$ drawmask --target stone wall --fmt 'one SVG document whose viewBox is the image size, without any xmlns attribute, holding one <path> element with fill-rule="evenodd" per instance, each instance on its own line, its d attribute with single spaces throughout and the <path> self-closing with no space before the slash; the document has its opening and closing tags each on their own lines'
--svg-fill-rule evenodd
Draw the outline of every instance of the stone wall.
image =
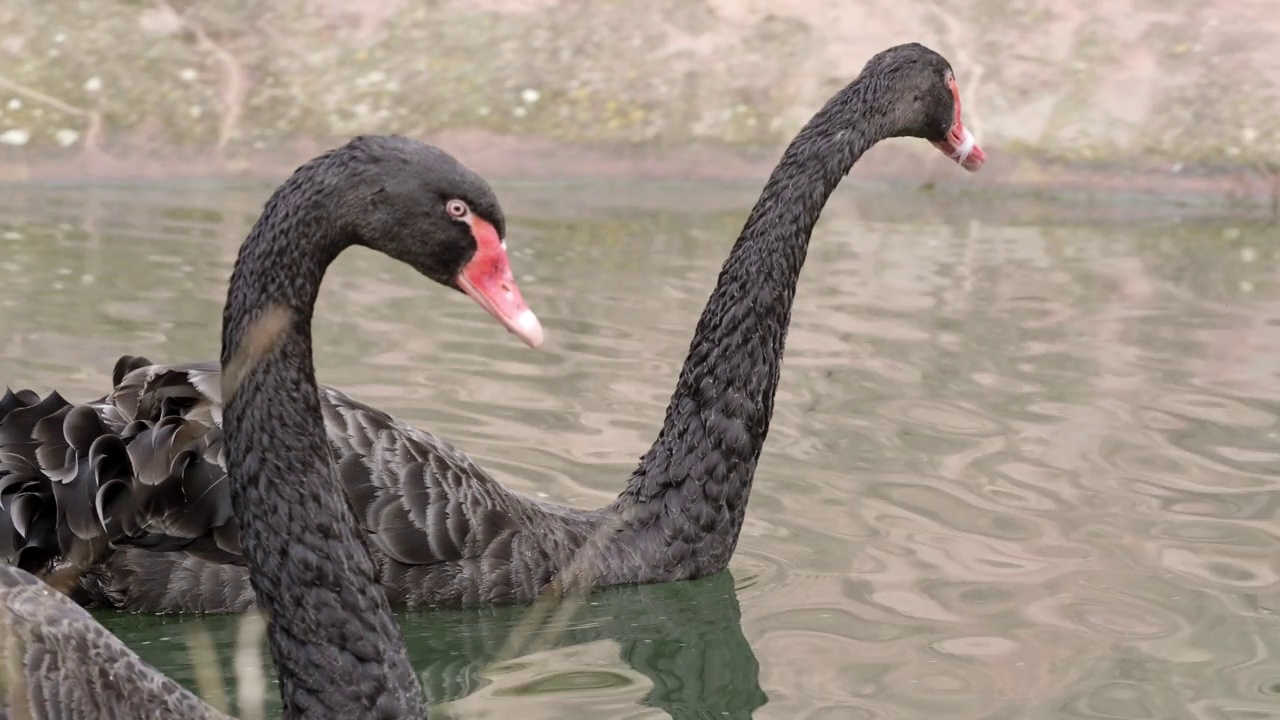
<svg viewBox="0 0 1280 720">
<path fill-rule="evenodd" d="M 1034 180 L 1053 167 L 1114 167 L 1167 175 L 1216 173 L 1274 179 L 1280 167 L 1280 14 L 1265 0 L 1098 0 L 1081 4 L 1052 0 L 531 0 L 7 0 L 0 13 L 0 178 L 102 175 L 155 176 L 275 173 L 318 150 L 360 132 L 400 132 L 441 142 L 486 171 L 518 176 L 562 172 L 754 174 L 829 95 L 853 77 L 872 53 L 898 42 L 919 40 L 948 56 L 960 80 L 967 120 L 991 155 L 995 178 Z M 895 140 L 904 148 L 881 154 L 897 159 L 920 144 Z"/>
</svg>

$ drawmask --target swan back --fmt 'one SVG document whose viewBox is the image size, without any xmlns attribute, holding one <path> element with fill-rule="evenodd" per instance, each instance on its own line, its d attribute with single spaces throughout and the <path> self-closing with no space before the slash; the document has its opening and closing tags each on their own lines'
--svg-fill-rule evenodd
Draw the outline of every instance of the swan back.
<svg viewBox="0 0 1280 720">
<path fill-rule="evenodd" d="M 0 655 L 4 659 L 0 720 L 77 720 L 137 718 L 156 720 L 178 720 L 228 718 L 200 701 L 193 693 L 148 665 L 78 605 L 21 569 L 0 565 Z"/>
</svg>

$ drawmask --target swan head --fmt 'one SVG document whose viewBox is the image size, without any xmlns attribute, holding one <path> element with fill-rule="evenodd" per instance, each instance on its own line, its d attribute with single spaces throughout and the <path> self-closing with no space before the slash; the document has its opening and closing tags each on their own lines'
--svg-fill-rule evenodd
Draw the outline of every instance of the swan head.
<svg viewBox="0 0 1280 720">
<path fill-rule="evenodd" d="M 544 338 L 540 322 L 523 298 L 512 271 L 505 241 L 505 219 L 500 205 L 488 182 L 440 149 L 398 136 L 361 136 L 348 145 L 366 180 L 355 227 L 357 242 L 406 263 L 433 280 L 466 294 L 530 347 L 539 348 Z"/>
<path fill-rule="evenodd" d="M 936 52 L 918 43 L 910 43 L 893 47 L 874 56 L 867 64 L 862 73 L 863 77 L 883 78 L 882 88 L 890 94 L 892 101 L 889 121 L 897 126 L 893 136 L 924 138 L 966 170 L 976 173 L 985 161 L 985 154 L 970 131 L 962 122 L 960 94 L 954 73 L 948 61 Z"/>
</svg>

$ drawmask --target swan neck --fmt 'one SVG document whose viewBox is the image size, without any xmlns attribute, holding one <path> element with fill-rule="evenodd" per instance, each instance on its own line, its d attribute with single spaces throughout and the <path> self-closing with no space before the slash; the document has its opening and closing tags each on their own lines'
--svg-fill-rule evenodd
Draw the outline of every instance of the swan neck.
<svg viewBox="0 0 1280 720">
<path fill-rule="evenodd" d="M 870 89 L 857 81 L 835 97 L 796 136 L 773 171 L 719 275 L 718 281 L 700 318 L 659 435 L 638 466 L 615 507 L 631 525 L 652 533 L 671 555 L 669 563 L 689 567 L 688 575 L 699 576 L 723 569 L 737 542 L 756 465 L 768 432 L 794 296 L 812 231 L 828 198 L 859 157 L 888 134 Z M 655 529 L 673 521 L 682 525 L 679 531 Z"/>
<path fill-rule="evenodd" d="M 232 275 L 224 315 L 222 360 L 226 462 L 234 512 L 257 601 L 268 622 L 268 639 L 279 680 L 286 717 L 421 717 L 421 692 L 365 540 L 336 475 L 322 417 L 312 355 L 311 316 L 326 267 L 349 243 L 329 209 L 341 205 L 330 187 L 309 176 L 306 165 L 272 197 L 241 251 Z"/>
</svg>

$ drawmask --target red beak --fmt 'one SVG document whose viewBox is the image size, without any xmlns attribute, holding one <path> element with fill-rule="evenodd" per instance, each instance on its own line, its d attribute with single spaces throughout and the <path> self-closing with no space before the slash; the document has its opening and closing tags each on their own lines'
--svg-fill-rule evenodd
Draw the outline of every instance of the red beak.
<svg viewBox="0 0 1280 720">
<path fill-rule="evenodd" d="M 458 288 L 475 301 L 530 347 L 537 348 L 543 343 L 544 335 L 539 320 L 525 302 L 514 279 L 505 246 L 491 223 L 472 215 L 471 226 L 477 245 L 476 253 L 456 278 Z"/>
<path fill-rule="evenodd" d="M 961 104 L 956 83 L 953 77 L 949 83 L 954 100 L 954 122 L 945 140 L 932 142 L 937 148 L 968 171 L 975 172 L 979 169 L 985 161 L 985 154 L 978 145 L 973 135 L 963 124 L 961 118 Z"/>
</svg>

